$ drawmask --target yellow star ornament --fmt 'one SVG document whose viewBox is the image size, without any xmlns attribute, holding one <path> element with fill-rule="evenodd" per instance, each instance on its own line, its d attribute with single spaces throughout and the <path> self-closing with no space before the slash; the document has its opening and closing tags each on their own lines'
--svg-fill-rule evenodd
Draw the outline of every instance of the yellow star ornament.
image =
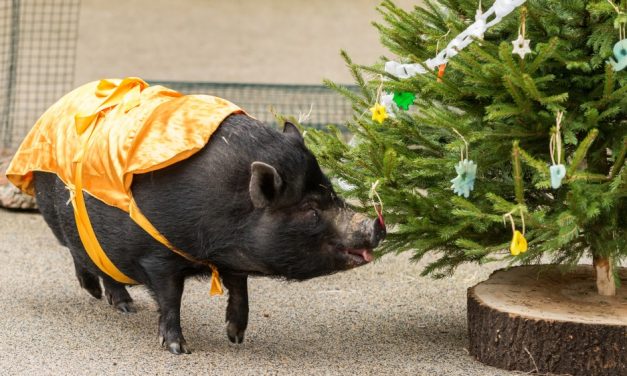
<svg viewBox="0 0 627 376">
<path fill-rule="evenodd" d="M 384 120 L 388 118 L 388 114 L 387 114 L 385 106 L 382 105 L 378 103 L 376 103 L 373 107 L 369 108 L 372 113 L 372 120 L 377 121 L 380 125 Z"/>
<path fill-rule="evenodd" d="M 527 251 L 527 242 L 524 236 L 520 231 L 516 230 L 514 233 L 512 241 L 510 247 L 510 251 L 512 255 L 516 256 Z"/>
</svg>

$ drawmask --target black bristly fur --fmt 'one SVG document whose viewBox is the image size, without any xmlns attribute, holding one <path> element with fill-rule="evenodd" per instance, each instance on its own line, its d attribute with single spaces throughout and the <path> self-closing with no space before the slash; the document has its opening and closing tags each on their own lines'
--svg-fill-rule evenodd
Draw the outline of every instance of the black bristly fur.
<svg viewBox="0 0 627 376">
<path fill-rule="evenodd" d="M 216 265 L 230 294 L 227 312 L 227 333 L 230 340 L 237 343 L 242 342 L 248 319 L 247 275 L 260 275 L 300 280 L 328 274 L 358 266 L 338 248 L 373 248 L 378 244 L 371 222 L 363 220 L 363 230 L 347 233 L 348 222 L 356 217 L 335 194 L 329 181 L 321 171 L 314 157 L 306 148 L 298 130 L 289 128 L 282 134 L 243 114 L 236 114 L 226 118 L 205 147 L 191 157 L 166 168 L 134 177 L 132 192 L 138 206 L 155 227 L 174 245 L 197 259 L 207 260 Z M 102 247 L 112 261 L 122 272 L 136 281 L 147 286 L 159 304 L 160 310 L 159 333 L 161 341 L 173 353 L 189 353 L 180 328 L 180 304 L 185 278 L 211 274 L 209 267 L 188 261 L 163 246 L 133 222 L 126 213 L 86 194 L 86 205 L 95 232 Z M 35 172 L 36 197 L 43 216 L 61 243 L 70 249 L 80 284 L 94 296 L 100 299 L 101 293 L 98 277 L 102 277 L 108 301 L 123 312 L 132 311 L 131 299 L 124 287 L 101 272 L 86 255 L 76 229 L 72 206 L 67 204 L 69 193 L 61 181 L 52 173 Z M 250 194 L 251 164 L 257 161 L 273 166 L 280 177 L 281 185 L 277 192 L 262 178 L 260 184 L 268 203 L 265 207 L 254 208 Z"/>
</svg>

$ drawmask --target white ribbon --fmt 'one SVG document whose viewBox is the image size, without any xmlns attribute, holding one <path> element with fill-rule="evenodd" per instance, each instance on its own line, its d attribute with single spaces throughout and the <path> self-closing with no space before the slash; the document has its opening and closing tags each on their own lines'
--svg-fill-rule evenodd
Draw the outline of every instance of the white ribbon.
<svg viewBox="0 0 627 376">
<path fill-rule="evenodd" d="M 527 0 L 496 0 L 494 4 L 484 14 L 478 8 L 475 18 L 475 22 L 452 40 L 450 41 L 448 45 L 433 58 L 426 60 L 423 64 L 432 70 L 441 65 L 447 63 L 449 59 L 453 57 L 474 41 L 473 37 L 481 39 L 486 31 L 495 24 L 499 23 L 502 19 L 524 3 Z M 420 64 L 402 64 L 395 61 L 388 61 L 385 65 L 385 71 L 399 78 L 403 79 L 411 77 L 417 74 L 423 74 L 428 71 Z M 494 16 L 489 22 L 487 19 Z"/>
</svg>

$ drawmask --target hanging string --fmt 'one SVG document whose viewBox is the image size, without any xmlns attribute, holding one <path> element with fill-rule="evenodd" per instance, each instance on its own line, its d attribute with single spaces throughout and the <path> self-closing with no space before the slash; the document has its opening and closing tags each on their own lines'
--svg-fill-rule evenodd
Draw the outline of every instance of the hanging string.
<svg viewBox="0 0 627 376">
<path fill-rule="evenodd" d="M 619 28 L 619 40 L 622 40 L 626 38 L 626 27 L 625 23 L 621 23 L 621 25 Z M 619 7 L 610 0 L 607 0 L 608 2 L 613 8 L 617 13 L 618 15 L 622 15 L 623 13 Z"/>
<path fill-rule="evenodd" d="M 556 119 L 556 127 L 555 134 L 551 135 L 550 144 L 550 154 L 553 165 L 560 164 L 561 160 L 562 139 L 561 138 L 561 123 L 563 115 L 563 111 L 558 111 Z M 557 161 L 556 163 L 555 154 L 557 154 Z"/>
<path fill-rule="evenodd" d="M 380 83 L 377 89 L 377 95 L 376 93 L 375 103 L 380 103 L 381 95 L 383 87 L 383 83 L 384 79 L 382 74 L 379 74 Z"/>
<path fill-rule="evenodd" d="M 526 7 L 522 7 L 521 12 L 521 17 L 519 29 L 519 34 L 522 34 L 522 39 L 525 39 L 526 31 L 526 15 L 527 11 Z"/>
<path fill-rule="evenodd" d="M 310 117 L 313 109 L 313 102 L 312 104 L 311 102 L 309 111 L 306 114 L 299 111 L 298 122 L 300 124 L 301 124 L 306 121 L 309 120 Z M 304 137 L 304 132 L 303 135 Z"/>
<path fill-rule="evenodd" d="M 616 5 L 610 0 L 607 0 L 609 4 L 613 7 L 616 12 L 620 14 L 621 13 L 620 8 Z"/>
<path fill-rule="evenodd" d="M 512 233 L 515 233 L 516 229 L 515 224 L 512 213 L 517 209 L 520 211 L 520 215 L 522 230 L 522 234 L 524 237 L 526 229 L 524 216 L 522 207 L 518 207 L 516 208 L 515 208 L 511 211 L 503 215 L 503 221 L 505 225 L 506 223 L 506 218 L 508 218 L 510 222 L 512 229 Z"/>
<path fill-rule="evenodd" d="M 76 196 L 76 192 L 75 187 L 73 184 L 69 183 L 64 187 L 69 191 L 69 197 L 66 203 L 66 207 L 68 205 L 73 201 Z"/>
<path fill-rule="evenodd" d="M 506 219 L 507 217 L 510 221 L 512 229 L 512 233 L 516 232 L 515 225 L 511 212 L 503 215 L 503 221 L 505 225 L 506 223 Z"/>
<path fill-rule="evenodd" d="M 440 41 L 450 34 L 451 30 L 449 28 L 448 31 L 443 35 L 437 39 L 436 44 L 436 55 L 439 54 L 439 45 Z"/>
<path fill-rule="evenodd" d="M 452 130 L 461 138 L 465 145 L 465 150 L 466 154 L 464 159 L 464 148 L 460 148 L 460 153 L 462 162 L 465 159 L 469 160 L 469 147 L 468 143 L 464 137 L 453 127 L 452 126 Z"/>
<path fill-rule="evenodd" d="M 377 188 L 380 182 L 381 181 L 377 180 L 372 185 L 370 189 L 369 196 L 372 205 L 375 211 L 382 226 L 385 227 L 385 224 L 382 213 L 383 213 L 383 202 L 380 196 L 377 191 Z M 376 197 L 378 202 L 375 202 L 374 199 Z"/>
</svg>

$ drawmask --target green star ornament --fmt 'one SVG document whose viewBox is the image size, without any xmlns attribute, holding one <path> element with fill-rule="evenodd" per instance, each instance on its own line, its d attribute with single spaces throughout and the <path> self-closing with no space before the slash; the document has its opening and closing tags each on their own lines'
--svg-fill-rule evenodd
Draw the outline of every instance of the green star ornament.
<svg viewBox="0 0 627 376">
<path fill-rule="evenodd" d="M 397 105 L 400 108 L 404 110 L 408 110 L 410 105 L 412 105 L 415 99 L 416 95 L 415 93 L 409 92 L 394 92 L 394 95 L 393 100 Z"/>
</svg>

